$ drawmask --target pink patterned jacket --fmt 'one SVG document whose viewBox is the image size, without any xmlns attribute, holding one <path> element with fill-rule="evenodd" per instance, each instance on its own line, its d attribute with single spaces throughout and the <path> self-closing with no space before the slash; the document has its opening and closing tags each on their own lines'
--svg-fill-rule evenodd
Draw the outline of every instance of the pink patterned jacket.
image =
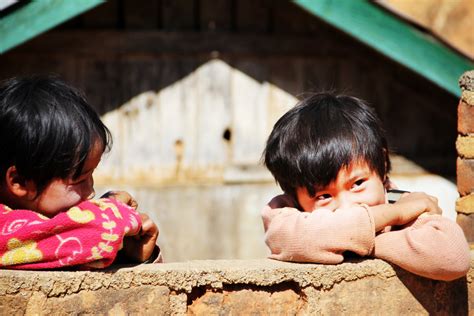
<svg viewBox="0 0 474 316">
<path fill-rule="evenodd" d="M 123 238 L 128 235 L 135 235 L 141 227 L 141 220 L 139 214 L 132 208 L 120 202 L 110 199 L 86 200 L 64 212 L 61 212 L 52 218 L 48 218 L 30 210 L 12 210 L 7 206 L 0 203 L 0 267 L 15 269 L 47 269 L 74 266 L 81 269 L 102 268 L 109 266 L 115 259 L 118 251 L 122 248 Z"/>
<path fill-rule="evenodd" d="M 285 261 L 336 264 L 343 262 L 344 258 L 344 252 L 349 251 L 362 256 L 369 256 L 382 259 L 397 265 L 406 270 L 418 275 L 433 279 L 450 281 L 466 275 L 470 267 L 470 257 L 469 248 L 462 230 L 458 225 L 450 220 L 439 215 L 421 216 L 411 223 L 397 230 L 386 229 L 382 232 L 376 234 L 373 216 L 367 207 L 354 207 L 332 211 L 323 209 L 311 213 L 298 211 L 288 195 L 281 195 L 272 199 L 262 212 L 262 216 L 265 233 L 265 242 L 271 251 L 270 258 Z"/>
</svg>

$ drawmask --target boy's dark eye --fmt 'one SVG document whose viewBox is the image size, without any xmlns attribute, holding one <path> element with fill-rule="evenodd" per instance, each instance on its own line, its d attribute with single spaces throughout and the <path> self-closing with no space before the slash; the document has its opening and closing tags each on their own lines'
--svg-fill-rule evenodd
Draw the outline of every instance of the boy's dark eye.
<svg viewBox="0 0 474 316">
<path fill-rule="evenodd" d="M 317 200 L 321 200 L 330 199 L 331 197 L 331 195 L 329 194 L 320 194 L 322 195 L 317 195 L 316 198 Z"/>
<path fill-rule="evenodd" d="M 355 181 L 353 185 L 353 187 L 357 187 L 361 185 L 365 182 L 365 179 L 360 179 L 356 181 Z"/>
</svg>

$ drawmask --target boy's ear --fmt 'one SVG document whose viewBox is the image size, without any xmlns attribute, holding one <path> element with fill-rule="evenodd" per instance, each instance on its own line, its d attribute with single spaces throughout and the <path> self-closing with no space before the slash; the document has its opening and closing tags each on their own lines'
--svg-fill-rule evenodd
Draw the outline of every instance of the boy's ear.
<svg viewBox="0 0 474 316">
<path fill-rule="evenodd" d="M 385 158 L 384 165 L 385 173 L 383 181 L 385 183 L 391 182 L 390 181 L 388 177 L 388 174 L 390 170 L 388 169 L 390 168 L 389 163 L 389 154 L 387 149 L 385 148 L 383 148 L 383 150 Z"/>
<path fill-rule="evenodd" d="M 385 179 L 384 185 L 386 190 L 398 189 L 398 187 L 392 182 L 388 176 L 386 176 L 386 181 Z"/>
<path fill-rule="evenodd" d="M 5 177 L 5 186 L 8 191 L 15 196 L 19 198 L 24 198 L 33 199 L 36 195 L 36 186 L 33 181 L 27 180 L 22 176 L 18 172 L 16 166 L 12 166 L 7 169 Z"/>
</svg>

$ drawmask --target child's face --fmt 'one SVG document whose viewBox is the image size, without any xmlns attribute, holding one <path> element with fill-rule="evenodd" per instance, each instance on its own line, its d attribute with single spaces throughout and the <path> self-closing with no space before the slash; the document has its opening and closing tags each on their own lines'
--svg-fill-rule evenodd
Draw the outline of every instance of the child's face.
<svg viewBox="0 0 474 316">
<path fill-rule="evenodd" d="M 344 208 L 355 205 L 364 204 L 371 206 L 385 203 L 385 190 L 383 182 L 376 172 L 371 169 L 365 161 L 358 163 L 352 163 L 348 168 L 344 168 L 339 171 L 337 178 L 326 187 L 316 192 L 315 196 L 311 197 L 305 187 L 299 187 L 296 191 L 298 202 L 305 212 L 311 212 L 322 208 L 329 209 L 333 211 L 339 208 Z"/>
<path fill-rule="evenodd" d="M 50 218 L 63 211 L 67 210 L 73 206 L 85 200 L 92 198 L 95 194 L 93 186 L 94 183 L 92 174 L 99 163 L 103 152 L 102 145 L 96 142 L 89 154 L 84 164 L 83 171 L 79 177 L 75 179 L 71 177 L 64 179 L 55 179 L 49 183 L 46 187 L 31 203 L 30 209 Z"/>
</svg>

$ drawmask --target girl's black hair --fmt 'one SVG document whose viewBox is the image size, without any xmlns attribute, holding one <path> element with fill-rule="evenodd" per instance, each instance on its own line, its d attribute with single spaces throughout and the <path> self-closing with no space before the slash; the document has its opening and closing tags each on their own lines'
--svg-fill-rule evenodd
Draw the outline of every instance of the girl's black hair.
<svg viewBox="0 0 474 316">
<path fill-rule="evenodd" d="M 284 192 L 296 198 L 296 188 L 305 187 L 310 195 L 314 196 L 319 188 L 325 187 L 335 180 L 340 170 L 357 161 L 365 161 L 380 177 L 385 182 L 391 167 L 386 139 L 381 123 L 374 110 L 365 104 L 362 100 L 349 96 L 326 93 L 319 93 L 311 96 L 301 101 L 277 121 L 267 141 L 263 156 L 264 163 Z"/>
<path fill-rule="evenodd" d="M 112 143 L 111 134 L 98 115 L 78 90 L 70 86 L 57 77 L 52 75 L 44 76 L 37 76 L 12 78 L 4 81 L 0 84 L 0 175 L 4 179 L 0 179 L 0 185 L 3 185 L 5 174 L 9 166 L 16 166 L 19 175 L 26 180 L 32 180 L 36 184 L 39 194 L 50 181 L 56 178 L 64 179 L 68 177 L 76 178 L 81 174 L 84 163 L 93 145 L 98 141 L 103 145 L 104 152 L 110 150 Z"/>
</svg>

